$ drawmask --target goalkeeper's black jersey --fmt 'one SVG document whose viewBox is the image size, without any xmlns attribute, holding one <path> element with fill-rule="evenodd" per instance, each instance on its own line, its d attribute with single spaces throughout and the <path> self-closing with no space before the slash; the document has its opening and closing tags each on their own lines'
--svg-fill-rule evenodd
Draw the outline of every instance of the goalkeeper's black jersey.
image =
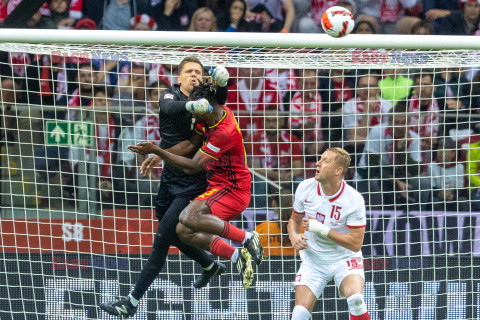
<svg viewBox="0 0 480 320">
<path fill-rule="evenodd" d="M 180 91 L 180 86 L 175 84 L 164 91 L 159 99 L 159 130 L 161 139 L 160 146 L 163 149 L 167 149 L 185 140 L 189 140 L 194 132 L 194 124 L 192 121 L 193 117 L 191 112 L 187 111 L 184 104 L 188 101 L 188 97 Z M 169 165 L 165 164 L 164 169 L 162 174 L 163 178 L 176 179 L 183 177 L 187 177 L 192 184 L 198 182 L 203 184 L 206 180 L 204 171 L 191 175 Z M 217 99 L 220 104 L 224 104 L 228 93 L 227 87 L 218 87 L 216 94 Z M 194 153 L 189 157 L 193 157 Z"/>
</svg>

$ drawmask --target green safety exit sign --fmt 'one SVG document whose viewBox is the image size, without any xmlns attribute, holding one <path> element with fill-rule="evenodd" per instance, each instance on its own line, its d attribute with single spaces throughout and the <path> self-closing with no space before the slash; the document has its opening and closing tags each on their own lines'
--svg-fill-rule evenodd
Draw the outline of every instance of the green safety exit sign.
<svg viewBox="0 0 480 320">
<path fill-rule="evenodd" d="M 46 136 L 45 140 L 47 145 L 62 145 L 85 146 L 92 146 L 94 141 L 94 124 L 90 122 L 70 121 L 46 121 Z"/>
</svg>

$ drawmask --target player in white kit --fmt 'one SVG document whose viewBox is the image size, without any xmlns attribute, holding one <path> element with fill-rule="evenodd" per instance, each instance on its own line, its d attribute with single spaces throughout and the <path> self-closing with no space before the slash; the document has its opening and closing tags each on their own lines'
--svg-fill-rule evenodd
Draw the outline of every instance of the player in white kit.
<svg viewBox="0 0 480 320">
<path fill-rule="evenodd" d="M 363 289 L 365 284 L 363 262 L 361 250 L 365 234 L 366 220 L 364 199 L 355 189 L 345 183 L 343 178 L 350 164 L 350 154 L 341 148 L 329 148 L 322 154 L 317 166 L 315 177 L 303 181 L 298 187 L 296 192 L 292 215 L 288 225 L 288 231 L 292 245 L 295 249 L 300 250 L 301 264 L 293 284 L 295 288 L 295 306 L 292 313 L 292 320 L 305 320 L 310 318 L 314 305 L 329 281 L 333 279 L 340 291 L 341 296 L 346 297 L 350 313 L 350 320 L 370 320 L 365 304 L 363 294 Z M 302 223 L 305 230 L 304 234 L 300 233 Z"/>
</svg>

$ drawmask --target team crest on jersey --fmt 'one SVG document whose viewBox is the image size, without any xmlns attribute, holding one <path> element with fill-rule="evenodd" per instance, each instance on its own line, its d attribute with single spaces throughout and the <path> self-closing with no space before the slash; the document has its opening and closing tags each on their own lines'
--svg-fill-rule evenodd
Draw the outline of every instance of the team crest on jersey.
<svg viewBox="0 0 480 320">
<path fill-rule="evenodd" d="M 211 150 L 218 153 L 220 150 L 220 148 L 216 147 L 210 143 L 208 143 L 206 147 Z"/>
<path fill-rule="evenodd" d="M 172 94 L 165 94 L 164 97 L 164 99 L 173 99 L 174 97 L 174 95 Z"/>
</svg>

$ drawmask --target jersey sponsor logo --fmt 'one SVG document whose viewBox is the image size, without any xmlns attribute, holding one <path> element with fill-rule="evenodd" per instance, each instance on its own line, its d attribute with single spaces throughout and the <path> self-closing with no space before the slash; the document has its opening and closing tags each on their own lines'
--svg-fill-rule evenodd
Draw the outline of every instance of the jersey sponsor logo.
<svg viewBox="0 0 480 320">
<path fill-rule="evenodd" d="M 174 97 L 174 95 L 172 94 L 165 94 L 164 97 L 164 99 L 173 99 Z"/>
<path fill-rule="evenodd" d="M 206 147 L 211 150 L 218 153 L 220 150 L 220 148 L 216 147 L 209 142 Z"/>
</svg>

